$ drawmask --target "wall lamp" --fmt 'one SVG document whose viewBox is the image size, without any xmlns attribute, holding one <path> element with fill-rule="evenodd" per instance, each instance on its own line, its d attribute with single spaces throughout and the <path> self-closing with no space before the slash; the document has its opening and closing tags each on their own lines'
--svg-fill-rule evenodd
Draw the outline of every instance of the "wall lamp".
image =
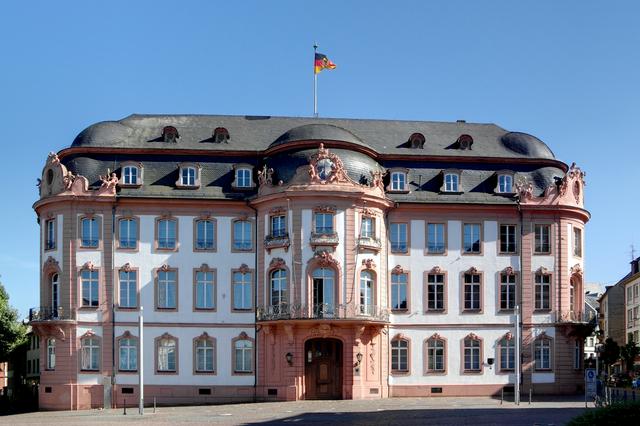
<svg viewBox="0 0 640 426">
<path fill-rule="evenodd" d="M 291 367 L 293 359 L 293 354 L 290 352 L 288 352 L 285 356 L 287 362 Z"/>
<path fill-rule="evenodd" d="M 363 358 L 363 354 L 359 352 L 359 353 L 356 354 L 356 359 L 357 361 L 356 366 L 359 366 L 361 363 Z"/>
</svg>

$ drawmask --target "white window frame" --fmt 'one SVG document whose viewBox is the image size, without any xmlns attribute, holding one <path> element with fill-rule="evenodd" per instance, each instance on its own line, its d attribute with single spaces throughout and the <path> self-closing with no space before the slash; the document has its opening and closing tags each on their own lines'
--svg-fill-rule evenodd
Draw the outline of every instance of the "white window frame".
<svg viewBox="0 0 640 426">
<path fill-rule="evenodd" d="M 237 373 L 249 373 L 253 372 L 253 344 L 251 340 L 247 339 L 239 339 L 234 342 L 235 359 L 234 372 Z"/>
<path fill-rule="evenodd" d="M 253 166 L 242 164 L 244 165 L 234 165 L 234 181 L 232 186 L 237 189 L 252 189 L 255 185 L 253 181 Z"/>
<path fill-rule="evenodd" d="M 129 372 L 133 371 L 137 371 L 137 364 L 138 350 L 137 339 L 133 337 L 123 337 L 118 340 L 118 354 L 119 358 L 118 369 L 120 371 L 125 371 Z"/>
<path fill-rule="evenodd" d="M 81 276 L 81 289 L 82 307 L 86 307 L 95 308 L 99 306 L 100 300 L 99 270 L 95 270 L 83 269 L 80 274 Z"/>
<path fill-rule="evenodd" d="M 243 272 L 237 270 L 232 272 L 233 300 L 233 310 L 251 310 L 253 305 L 252 299 L 252 276 L 251 272 Z M 240 275 L 240 280 L 236 279 Z M 248 295 L 248 297 L 244 297 Z"/>
<path fill-rule="evenodd" d="M 195 309 L 212 310 L 216 309 L 216 273 L 212 270 L 197 270 L 195 273 Z"/>
<path fill-rule="evenodd" d="M 56 218 L 52 218 L 45 221 L 45 250 L 54 250 L 56 247 Z"/>
<path fill-rule="evenodd" d="M 100 367 L 100 343 L 99 338 L 95 337 L 85 337 L 81 339 L 81 370 L 86 371 L 98 371 Z"/>
<path fill-rule="evenodd" d="M 178 305 L 177 300 L 177 270 L 171 270 L 163 271 L 157 271 L 157 292 L 156 305 L 157 309 L 177 309 Z M 173 279 L 171 279 L 171 274 L 173 274 Z M 164 299 L 160 297 L 164 295 Z M 174 303 L 169 303 L 171 301 Z"/>
<path fill-rule="evenodd" d="M 455 173 L 444 173 L 444 192 L 455 192 L 455 193 L 459 192 L 459 183 L 460 178 L 459 174 Z"/>
<path fill-rule="evenodd" d="M 233 250 L 242 251 L 249 251 L 253 249 L 253 236 L 252 225 L 250 221 L 246 220 L 237 220 L 233 222 Z"/>
<path fill-rule="evenodd" d="M 502 174 L 498 174 L 498 178 L 497 193 L 506 194 L 514 194 L 513 187 L 513 174 L 500 173 Z"/>
<path fill-rule="evenodd" d="M 390 178 L 389 189 L 387 189 L 391 192 L 404 192 L 408 191 L 408 172 L 405 170 L 392 170 L 390 174 Z"/>
<path fill-rule="evenodd" d="M 196 353 L 195 358 L 196 363 L 195 366 L 195 371 L 198 373 L 215 373 L 215 344 L 211 339 L 201 338 L 196 341 L 195 348 Z"/>
<path fill-rule="evenodd" d="M 119 308 L 136 308 L 138 304 L 137 283 L 137 270 L 119 270 Z"/>
<path fill-rule="evenodd" d="M 81 220 L 81 247 L 86 248 L 98 248 L 100 241 L 99 219 L 96 217 L 82 217 Z M 85 229 L 85 223 L 89 224 Z M 88 235 L 84 233 L 88 231 Z"/>
<path fill-rule="evenodd" d="M 279 306 L 288 303 L 288 290 L 287 285 L 288 277 L 287 270 L 283 268 L 272 270 L 269 274 L 270 292 L 269 296 L 270 306 Z"/>
<path fill-rule="evenodd" d="M 405 339 L 400 339 L 396 338 L 391 341 L 391 369 L 392 373 L 405 373 L 409 372 L 409 341 Z"/>
</svg>

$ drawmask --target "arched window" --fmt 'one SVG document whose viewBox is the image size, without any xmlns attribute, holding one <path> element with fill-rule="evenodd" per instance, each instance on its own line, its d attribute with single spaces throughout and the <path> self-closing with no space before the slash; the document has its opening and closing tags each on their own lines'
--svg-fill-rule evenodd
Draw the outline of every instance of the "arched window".
<svg viewBox="0 0 640 426">
<path fill-rule="evenodd" d="M 156 367 L 158 372 L 170 372 L 172 373 L 177 372 L 177 346 L 176 339 L 166 334 L 157 340 L 156 346 L 157 360 L 157 365 Z"/>
<path fill-rule="evenodd" d="M 391 369 L 392 373 L 405 373 L 409 371 L 409 341 L 405 339 L 401 338 L 395 338 L 391 343 Z"/>
<path fill-rule="evenodd" d="M 482 362 L 481 363 L 482 355 L 482 349 L 481 340 L 477 336 L 471 335 L 464 339 L 463 346 L 463 371 L 468 373 L 469 372 L 474 373 L 481 372 Z"/>
<path fill-rule="evenodd" d="M 509 336 L 506 336 L 498 342 L 499 350 L 499 355 L 500 359 L 499 364 L 500 371 L 509 371 L 515 369 L 515 340 Z"/>
<path fill-rule="evenodd" d="M 271 272 L 270 277 L 270 288 L 271 290 L 270 295 L 271 305 L 274 306 L 285 304 L 288 302 L 287 283 L 287 271 L 284 269 L 278 269 Z"/>
<path fill-rule="evenodd" d="M 90 370 L 92 371 L 99 370 L 100 350 L 99 338 L 95 336 L 89 336 L 81 339 L 81 370 Z"/>
<path fill-rule="evenodd" d="M 213 339 L 209 337 L 206 334 L 196 339 L 195 344 L 195 369 L 196 373 L 213 373 L 215 370 L 215 347 Z"/>
<path fill-rule="evenodd" d="M 137 357 L 138 353 L 137 344 L 137 339 L 132 336 L 125 333 L 126 337 L 123 337 L 118 340 L 119 356 L 119 371 L 137 371 Z"/>
<path fill-rule="evenodd" d="M 535 339 L 534 350 L 535 370 L 552 370 L 552 339 L 544 334 Z"/>
<path fill-rule="evenodd" d="M 444 373 L 446 370 L 446 343 L 444 339 L 436 335 L 430 338 L 426 341 L 426 356 L 427 360 L 426 371 L 428 373 Z"/>
<path fill-rule="evenodd" d="M 249 373 L 253 372 L 253 344 L 251 340 L 247 339 L 239 339 L 234 341 L 234 373 Z"/>
<path fill-rule="evenodd" d="M 362 271 L 360 275 L 360 295 L 359 299 L 360 305 L 360 312 L 365 315 L 373 315 L 373 307 L 374 301 L 373 297 L 374 289 L 374 280 L 373 273 L 369 271 Z"/>
<path fill-rule="evenodd" d="M 194 248 L 196 250 L 216 250 L 216 224 L 215 220 L 211 219 L 199 219 L 195 221 L 196 234 Z"/>
<path fill-rule="evenodd" d="M 314 317 L 321 317 L 333 314 L 335 302 L 335 274 L 334 269 L 323 267 L 314 270 L 312 274 L 313 311 Z"/>
</svg>

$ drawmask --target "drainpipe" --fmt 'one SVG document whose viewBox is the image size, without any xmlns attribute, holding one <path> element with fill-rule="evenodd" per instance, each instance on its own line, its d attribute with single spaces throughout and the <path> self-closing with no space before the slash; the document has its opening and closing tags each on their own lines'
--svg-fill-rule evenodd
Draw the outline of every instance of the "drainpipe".
<svg viewBox="0 0 640 426">
<path fill-rule="evenodd" d="M 521 357 L 522 349 L 522 289 L 524 280 L 523 280 L 525 272 L 523 266 L 523 260 L 524 256 L 523 252 L 524 222 L 523 213 L 520 202 L 520 197 L 516 196 L 516 206 L 518 211 L 520 224 L 519 254 L 520 272 L 520 285 L 516 287 L 516 301 L 515 324 L 516 351 L 515 355 L 516 361 L 516 367 L 514 397 L 516 406 L 520 404 L 520 390 L 522 379 L 522 361 Z"/>
<path fill-rule="evenodd" d="M 115 221 L 116 215 L 117 195 L 116 193 L 116 198 L 113 204 L 112 209 L 111 245 L 111 267 L 112 271 L 111 275 L 112 301 L 111 305 L 112 327 L 112 359 L 111 382 L 111 401 L 112 409 L 115 405 L 115 399 L 116 395 L 115 390 L 116 378 L 115 343 L 115 297 L 116 293 L 115 284 L 116 283 L 115 276 L 115 229 L 116 225 Z"/>
<path fill-rule="evenodd" d="M 248 199 L 245 204 L 254 211 L 254 237 L 256 243 L 254 247 L 254 266 L 255 264 L 254 283 L 254 333 L 255 338 L 254 341 L 254 355 L 253 359 L 254 367 L 254 402 L 256 401 L 257 395 L 257 373 L 258 338 L 257 309 L 258 273 L 257 269 L 258 263 L 257 264 L 258 258 L 258 237 L 257 233 L 258 229 L 258 214 L 257 209 L 250 205 Z M 232 287 L 231 291 L 233 291 Z"/>
<path fill-rule="evenodd" d="M 385 228 L 385 242 L 384 247 L 385 257 L 385 261 L 388 272 L 389 266 L 389 232 L 388 223 L 389 210 L 386 210 L 384 214 L 384 218 L 383 220 Z M 389 354 L 391 341 L 390 336 L 390 328 L 389 324 L 386 325 L 387 335 L 387 346 L 386 344 L 387 353 Z M 387 385 L 387 396 L 390 397 L 390 375 L 388 370 L 386 377 Z M 387 368 L 389 368 L 389 359 L 386 360 Z M 394 207 L 398 208 L 398 203 L 394 203 Z M 387 305 L 389 305 L 389 300 L 387 300 Z M 387 281 L 387 288 L 389 284 Z M 389 292 L 386 293 L 389 294 Z"/>
</svg>

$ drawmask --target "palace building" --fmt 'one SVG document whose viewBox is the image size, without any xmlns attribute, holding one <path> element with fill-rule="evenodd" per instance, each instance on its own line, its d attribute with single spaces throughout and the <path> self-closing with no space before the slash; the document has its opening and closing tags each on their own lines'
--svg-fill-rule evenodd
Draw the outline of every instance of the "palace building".
<svg viewBox="0 0 640 426">
<path fill-rule="evenodd" d="M 138 367 L 144 359 L 144 400 L 167 404 L 270 400 L 385 398 L 389 397 L 491 395 L 514 388 L 516 372 L 521 371 L 522 389 L 540 393 L 575 393 L 583 384 L 583 340 L 573 332 L 584 320 L 584 227 L 590 216 L 583 206 L 584 172 L 556 159 L 552 151 L 536 137 L 487 124 L 253 116 L 133 115 L 122 120 L 97 123 L 82 131 L 68 148 L 49 154 L 39 185 L 40 197 L 34 206 L 41 229 L 40 306 L 31 310 L 30 323 L 40 338 L 40 407 L 44 409 L 78 409 L 138 403 Z M 144 316 L 143 342 L 139 342 L 138 316 L 142 307 Z M 516 306 L 521 308 L 521 324 L 515 320 Z"/>
</svg>

